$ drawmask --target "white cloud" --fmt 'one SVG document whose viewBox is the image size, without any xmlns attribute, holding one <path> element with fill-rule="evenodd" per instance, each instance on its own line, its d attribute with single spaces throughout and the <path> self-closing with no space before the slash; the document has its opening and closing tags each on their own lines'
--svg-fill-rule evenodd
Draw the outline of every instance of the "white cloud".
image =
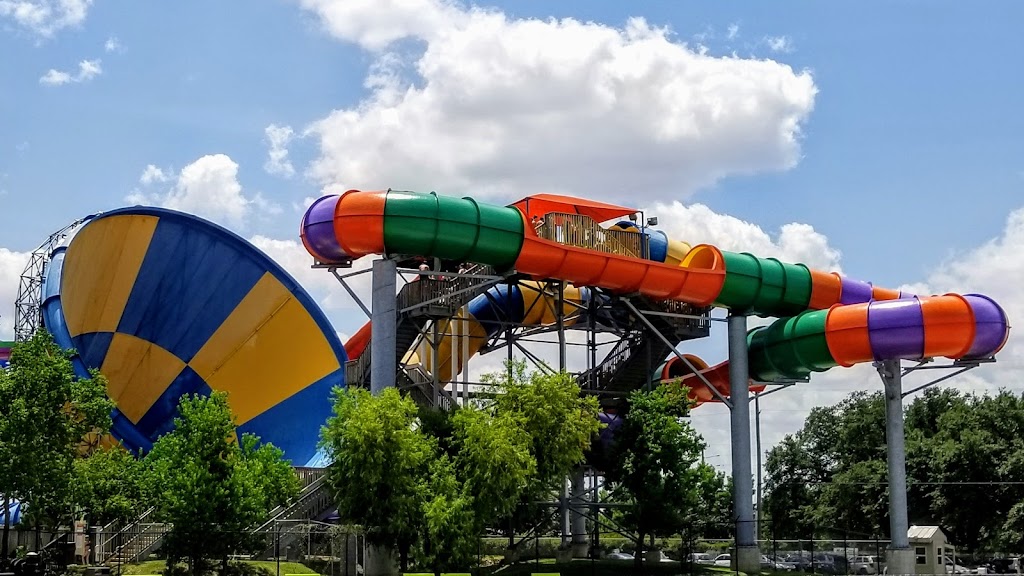
<svg viewBox="0 0 1024 576">
<path fill-rule="evenodd" d="M 791 38 L 787 36 L 766 36 L 764 41 L 772 52 L 789 53 L 793 51 L 794 49 L 793 43 Z"/>
<path fill-rule="evenodd" d="M 671 33 L 635 18 L 622 28 L 571 20 L 516 19 L 496 10 L 486 10 L 438 0 L 382 3 L 368 0 L 303 0 L 302 6 L 317 13 L 330 33 L 373 52 L 377 61 L 364 81 L 371 94 L 356 106 L 334 111 L 306 130 L 319 140 L 321 155 L 311 166 L 310 175 L 323 184 L 351 188 L 391 187 L 509 197 L 540 190 L 570 192 L 611 199 L 642 194 L 661 201 L 679 198 L 724 176 L 787 169 L 799 161 L 801 127 L 811 113 L 817 90 L 811 75 L 775 61 L 712 56 L 671 40 Z M 418 38 L 426 48 L 411 58 L 407 52 L 389 51 L 396 40 Z"/>
<path fill-rule="evenodd" d="M 926 281 L 915 287 L 922 293 L 981 293 L 993 298 L 1003 307 L 1012 325 L 1024 317 L 1024 293 L 1019 289 L 1024 283 L 1024 261 L 1019 257 L 1024 250 L 1024 206 L 1010 213 L 999 236 L 979 247 L 956 255 L 942 264 Z M 989 386 L 1007 386 L 1019 391 L 1024 389 L 1022 377 L 1024 373 L 1024 348 L 1019 331 L 1011 330 L 1010 337 L 1005 348 L 997 357 L 997 363 L 992 366 L 986 366 L 969 373 L 972 383 Z"/>
<path fill-rule="evenodd" d="M 12 20 L 21 27 L 43 37 L 49 38 L 62 29 L 79 26 L 85 19 L 93 0 L 0 0 L 0 18 L 7 18 Z"/>
<path fill-rule="evenodd" d="M 118 38 L 111 36 L 105 41 L 104 46 L 104 50 L 109 53 L 122 51 L 123 47 L 120 42 Z"/>
<path fill-rule="evenodd" d="M 162 169 L 152 164 L 148 164 L 144 170 L 140 178 L 140 184 L 147 185 L 158 182 L 162 183 L 167 181 L 171 178 L 166 175 Z"/>
<path fill-rule="evenodd" d="M 15 252 L 5 248 L 0 248 L 0 307 L 0 340 L 12 340 L 14 336 L 14 306 L 19 286 L 20 277 L 26 266 L 30 257 L 29 253 Z"/>
<path fill-rule="evenodd" d="M 758 225 L 724 214 L 716 213 L 703 204 L 684 205 L 675 201 L 671 205 L 659 204 L 645 210 L 645 213 L 658 215 L 661 229 L 672 238 L 694 245 L 701 243 L 712 244 L 724 250 L 749 252 L 761 257 L 775 257 L 787 262 L 801 262 L 812 268 L 840 272 L 840 252 L 829 244 L 827 238 L 808 224 L 792 223 L 784 225 L 775 240 Z"/>
<path fill-rule="evenodd" d="M 72 82 L 73 78 L 69 73 L 60 71 L 51 68 L 47 73 L 42 76 L 39 80 L 41 84 L 56 86 L 66 84 Z"/>
<path fill-rule="evenodd" d="M 732 40 L 736 38 L 739 33 L 740 27 L 738 23 L 733 23 L 728 26 L 727 31 L 727 39 Z"/>
<path fill-rule="evenodd" d="M 70 83 L 80 83 L 88 81 L 102 74 L 101 60 L 96 59 L 92 60 L 82 60 L 79 64 L 78 73 L 73 75 L 68 72 L 51 69 L 38 80 L 42 85 L 58 86 Z"/>
<path fill-rule="evenodd" d="M 246 196 L 238 179 L 238 165 L 228 156 L 223 154 L 205 155 L 183 168 L 170 189 L 154 193 L 134 190 L 125 198 L 130 203 L 153 204 L 198 215 L 233 228 L 242 226 L 255 207 L 257 211 L 272 213 L 281 209 L 258 195 Z M 163 170 L 148 164 L 140 179 L 141 184 L 163 183 L 172 179 Z"/>
<path fill-rule="evenodd" d="M 270 174 L 289 178 L 294 175 L 295 170 L 288 157 L 289 153 L 288 146 L 294 135 L 293 129 L 289 126 L 280 126 L 272 124 L 265 128 L 266 139 L 269 146 L 268 159 L 264 165 L 264 170 Z"/>
</svg>

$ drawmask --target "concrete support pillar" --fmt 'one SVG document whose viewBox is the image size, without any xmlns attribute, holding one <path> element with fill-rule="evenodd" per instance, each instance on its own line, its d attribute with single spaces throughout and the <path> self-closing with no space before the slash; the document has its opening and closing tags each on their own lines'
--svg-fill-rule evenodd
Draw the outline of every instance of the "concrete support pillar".
<svg viewBox="0 0 1024 576">
<path fill-rule="evenodd" d="M 753 489 L 751 467 L 750 416 L 748 383 L 749 379 L 746 316 L 733 314 L 728 317 L 728 336 L 731 415 L 731 436 L 732 468 L 734 492 L 733 496 L 736 525 L 735 569 L 752 575 L 760 572 L 760 552 L 756 538 L 753 505 Z"/>
<path fill-rule="evenodd" d="M 887 553 L 887 566 L 889 576 L 916 574 L 915 556 L 910 546 L 908 534 L 909 524 L 908 520 L 904 425 L 902 406 L 901 364 L 899 360 L 888 360 L 875 364 L 884 384 L 886 412 L 887 470 L 888 474 L 890 531 L 891 543 Z"/>
<path fill-rule="evenodd" d="M 572 554 L 574 558 L 586 558 L 588 550 L 588 537 L 584 503 L 589 500 L 586 495 L 585 470 L 582 466 L 575 470 L 572 477 L 570 497 L 575 504 L 570 510 L 570 514 Z"/>
<path fill-rule="evenodd" d="M 372 356 L 370 387 L 372 394 L 377 395 L 386 388 L 397 385 L 395 379 L 397 368 L 396 350 L 397 346 L 397 304 L 396 300 L 397 266 L 395 260 L 381 259 L 373 262 L 372 273 L 371 322 L 372 337 L 370 343 Z"/>
<path fill-rule="evenodd" d="M 391 548 L 368 545 L 366 548 L 365 557 L 364 576 L 395 576 L 400 573 L 396 552 Z"/>
</svg>

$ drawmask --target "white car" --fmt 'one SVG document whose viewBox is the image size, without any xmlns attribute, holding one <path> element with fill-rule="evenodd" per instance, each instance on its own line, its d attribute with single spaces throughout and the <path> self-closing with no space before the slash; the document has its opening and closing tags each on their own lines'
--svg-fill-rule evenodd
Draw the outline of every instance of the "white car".
<svg viewBox="0 0 1024 576">
<path fill-rule="evenodd" d="M 878 574 L 878 564 L 877 557 L 873 556 L 855 556 L 850 560 L 849 565 L 850 573 L 860 575 L 869 575 Z"/>
<path fill-rule="evenodd" d="M 616 560 L 635 560 L 634 556 L 631 554 L 622 552 L 616 548 L 606 555 L 605 554 L 605 559 Z"/>
<path fill-rule="evenodd" d="M 691 553 L 689 556 L 689 562 L 700 565 L 714 565 L 715 562 L 711 555 L 706 553 Z"/>
<path fill-rule="evenodd" d="M 714 565 L 724 567 L 731 567 L 732 563 L 730 554 L 721 554 L 714 559 Z"/>
</svg>

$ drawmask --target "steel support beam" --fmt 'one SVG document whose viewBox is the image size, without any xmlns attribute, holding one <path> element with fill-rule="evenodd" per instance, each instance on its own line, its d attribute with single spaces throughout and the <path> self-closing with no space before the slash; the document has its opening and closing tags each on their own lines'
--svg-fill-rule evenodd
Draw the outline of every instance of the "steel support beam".
<svg viewBox="0 0 1024 576">
<path fill-rule="evenodd" d="M 760 552 L 755 532 L 755 522 L 753 508 L 753 489 L 751 473 L 751 459 L 748 356 L 746 315 L 732 313 L 728 319 L 728 336 L 731 425 L 731 441 L 734 509 L 736 524 L 736 570 L 753 575 L 760 572 Z"/>
<path fill-rule="evenodd" d="M 902 376 L 900 360 L 887 360 L 875 364 L 884 386 L 886 409 L 886 425 L 887 459 L 889 494 L 890 543 L 887 566 L 889 575 L 907 575 L 915 573 L 915 557 L 910 547 L 908 534 L 909 524 L 908 520 L 904 425 L 902 405 Z"/>
<path fill-rule="evenodd" d="M 372 394 L 378 394 L 388 387 L 395 386 L 397 367 L 397 305 L 396 301 L 397 271 L 396 262 L 389 259 L 381 259 L 373 262 L 372 274 L 371 321 L 372 338 L 370 343 L 372 356 L 370 388 Z"/>
</svg>

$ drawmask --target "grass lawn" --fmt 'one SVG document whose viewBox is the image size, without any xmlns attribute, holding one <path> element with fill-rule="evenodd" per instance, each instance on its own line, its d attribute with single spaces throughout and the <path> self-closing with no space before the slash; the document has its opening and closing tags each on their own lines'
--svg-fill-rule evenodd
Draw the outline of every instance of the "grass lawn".
<svg viewBox="0 0 1024 576">
<path fill-rule="evenodd" d="M 121 573 L 127 575 L 161 575 L 165 567 L 165 562 L 162 560 L 153 560 L 137 564 L 126 565 L 121 568 Z M 316 574 L 313 570 L 299 563 L 282 561 L 280 564 L 280 573 L 282 576 L 286 574 Z M 272 561 L 242 561 L 246 564 L 256 567 L 264 568 L 275 574 L 277 573 L 278 562 Z M 117 569 L 113 568 L 112 573 L 117 575 Z"/>
</svg>

